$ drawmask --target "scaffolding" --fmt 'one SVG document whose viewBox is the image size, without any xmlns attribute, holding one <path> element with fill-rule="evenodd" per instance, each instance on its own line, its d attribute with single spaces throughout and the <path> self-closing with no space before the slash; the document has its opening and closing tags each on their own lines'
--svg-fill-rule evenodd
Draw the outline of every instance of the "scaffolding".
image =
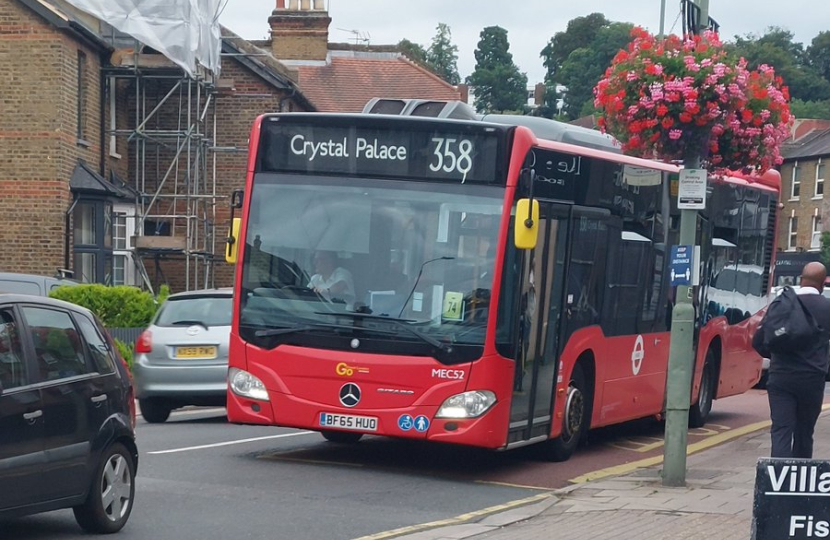
<svg viewBox="0 0 830 540">
<path fill-rule="evenodd" d="M 121 56 L 118 64 L 103 68 L 108 96 L 116 96 L 122 119 L 116 122 L 118 113 L 111 110 L 111 123 L 106 132 L 108 137 L 127 141 L 130 180 L 136 191 L 135 235 L 132 243 L 133 261 L 140 279 L 151 292 L 157 290 L 160 279 L 166 282 L 165 267 L 179 275 L 184 270 L 183 287 L 187 290 L 215 287 L 216 211 L 216 166 L 217 86 L 212 73 L 200 68 L 193 77 L 154 51 L 142 51 L 142 45 L 137 41 L 132 52 Z M 154 281 L 147 266 L 152 262 Z M 128 119 L 124 120 L 123 107 L 127 108 Z"/>
</svg>

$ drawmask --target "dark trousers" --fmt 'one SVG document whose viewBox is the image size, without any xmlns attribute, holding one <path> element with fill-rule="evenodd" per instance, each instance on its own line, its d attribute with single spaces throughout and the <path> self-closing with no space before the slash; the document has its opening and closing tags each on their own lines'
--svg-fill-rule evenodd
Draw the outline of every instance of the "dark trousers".
<svg viewBox="0 0 830 540">
<path fill-rule="evenodd" d="M 789 374 L 771 373 L 768 380 L 767 387 L 772 423 L 771 430 L 772 447 L 771 458 L 812 458 L 814 428 L 823 404 L 825 384 L 824 377 L 820 375 L 804 374 Z"/>
</svg>

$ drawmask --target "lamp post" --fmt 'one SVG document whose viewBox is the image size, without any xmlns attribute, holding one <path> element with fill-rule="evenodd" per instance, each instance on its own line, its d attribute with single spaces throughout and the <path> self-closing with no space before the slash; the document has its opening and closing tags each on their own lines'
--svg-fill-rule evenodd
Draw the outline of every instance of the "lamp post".
<svg viewBox="0 0 830 540">
<path fill-rule="evenodd" d="M 662 472 L 662 482 L 664 486 L 680 487 L 685 485 L 686 475 L 688 422 L 691 396 L 692 377 L 694 365 L 694 334 L 695 312 L 692 300 L 692 284 L 677 286 L 671 322 L 669 359 L 667 379 L 665 440 L 664 449 L 664 466 Z M 693 246 L 696 242 L 697 218 L 697 210 L 681 209 L 679 246 Z M 701 162 L 700 148 L 691 148 L 684 159 L 684 170 L 698 170 Z M 698 28 L 699 33 L 708 26 L 708 0 L 697 0 L 701 10 Z M 692 265 L 697 263 L 692 256 Z"/>
</svg>

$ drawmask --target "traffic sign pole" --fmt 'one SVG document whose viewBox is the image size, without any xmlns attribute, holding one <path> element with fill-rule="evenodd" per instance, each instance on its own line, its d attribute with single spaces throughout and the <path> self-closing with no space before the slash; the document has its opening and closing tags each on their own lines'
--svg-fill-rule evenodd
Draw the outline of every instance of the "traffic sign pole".
<svg viewBox="0 0 830 540">
<path fill-rule="evenodd" d="M 692 300 L 692 289 L 687 279 L 687 285 L 678 285 L 676 289 L 675 302 L 672 312 L 666 395 L 666 417 L 664 455 L 664 467 L 662 473 L 663 485 L 677 487 L 685 485 L 686 471 L 686 453 L 688 425 L 694 357 L 694 345 L 693 341 L 695 312 Z M 694 246 L 696 242 L 697 210 L 681 210 L 679 246 Z M 696 169 L 700 166 L 700 158 L 686 159 L 685 167 Z M 692 264 L 696 263 L 692 255 Z"/>
</svg>

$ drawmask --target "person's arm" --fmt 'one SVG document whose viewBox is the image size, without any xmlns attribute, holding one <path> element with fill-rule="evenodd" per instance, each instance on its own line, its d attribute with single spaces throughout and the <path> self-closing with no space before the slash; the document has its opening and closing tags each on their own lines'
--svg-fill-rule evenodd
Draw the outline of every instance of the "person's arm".
<svg viewBox="0 0 830 540">
<path fill-rule="evenodd" d="M 349 293 L 351 289 L 350 285 L 351 277 L 346 269 L 339 267 L 333 272 L 332 276 L 334 281 L 328 289 L 329 293 L 336 296 L 341 296 Z"/>
</svg>

